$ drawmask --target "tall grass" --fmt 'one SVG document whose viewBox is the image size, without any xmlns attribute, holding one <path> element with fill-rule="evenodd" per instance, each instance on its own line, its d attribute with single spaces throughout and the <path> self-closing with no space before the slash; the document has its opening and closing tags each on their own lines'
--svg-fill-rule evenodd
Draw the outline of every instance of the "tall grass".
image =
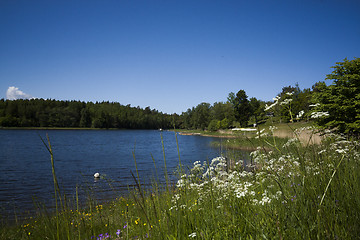
<svg viewBox="0 0 360 240">
<path fill-rule="evenodd" d="M 64 207 L 69 205 L 63 201 L 63 205 L 55 215 L 43 213 L 20 226 L 1 226 L 0 239 L 154 239 L 360 239 L 360 176 L 360 160 L 359 143 L 339 136 L 330 135 L 320 144 L 303 144 L 296 138 L 288 139 L 284 142 L 278 142 L 277 138 L 260 139 L 265 140 L 266 149 L 259 143 L 259 148 L 251 153 L 251 163 L 246 166 L 241 159 L 229 159 L 220 157 L 207 161 L 195 161 L 193 167 L 186 173 L 182 171 L 175 187 L 170 184 L 163 186 L 159 183 L 154 183 L 152 188 L 142 188 L 138 178 L 134 176 L 137 188 L 132 190 L 128 198 L 117 198 L 105 205 L 91 203 L 83 209 Z M 55 185 L 55 198 L 60 196 Z M 228 166 L 229 162 L 233 162 L 232 167 Z M 166 166 L 166 157 L 163 162 Z M 179 164 L 181 165 L 180 153 Z"/>
</svg>

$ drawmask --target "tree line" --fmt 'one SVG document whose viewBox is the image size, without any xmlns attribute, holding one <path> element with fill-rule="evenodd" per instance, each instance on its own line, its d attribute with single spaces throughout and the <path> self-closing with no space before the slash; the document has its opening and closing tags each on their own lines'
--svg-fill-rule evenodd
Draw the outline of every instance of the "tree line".
<svg viewBox="0 0 360 240">
<path fill-rule="evenodd" d="M 245 91 L 241 89 L 236 93 L 230 92 L 226 102 L 218 102 L 211 105 L 208 103 L 202 103 L 184 112 L 180 117 L 182 128 L 195 129 L 206 129 L 211 130 L 226 129 L 232 127 L 246 127 L 263 123 L 267 121 L 273 123 L 281 122 L 290 123 L 298 121 L 313 121 L 318 127 L 351 136 L 360 136 L 360 58 L 354 58 L 352 61 L 345 58 L 343 62 L 337 62 L 330 74 L 326 75 L 325 80 L 332 81 L 328 84 L 324 81 L 317 82 L 310 88 L 300 89 L 298 84 L 283 87 L 281 91 L 274 97 L 273 101 L 263 101 L 253 97 L 249 99 Z"/>
<path fill-rule="evenodd" d="M 198 129 L 214 131 L 220 129 L 227 129 L 233 127 L 246 127 L 250 124 L 259 124 L 265 122 L 269 117 L 264 110 L 267 103 L 254 97 L 249 99 L 244 90 L 239 90 L 236 94 L 230 93 L 226 102 L 205 103 L 201 103 L 196 106 L 189 109 L 181 114 L 165 114 L 149 107 L 145 108 L 126 106 L 116 102 L 100 102 L 62 101 L 51 99 L 36 99 L 0 100 L 0 127 L 47 127 L 70 128 L 107 128 L 130 129 L 157 129 L 161 128 L 166 129 L 172 128 L 187 129 Z M 303 91 L 289 86 L 283 89 L 283 92 L 295 89 L 297 98 L 301 103 Z M 288 120 L 287 112 L 276 112 L 276 116 L 286 121 Z"/>
<path fill-rule="evenodd" d="M 325 80 L 332 80 L 331 84 L 327 84 L 323 81 L 316 82 L 311 88 L 300 89 L 299 85 L 283 87 L 281 91 L 272 101 L 263 101 L 253 97 L 249 98 L 244 90 L 240 89 L 237 93 L 229 93 L 226 102 L 216 102 L 212 104 L 203 102 L 181 114 L 165 114 L 154 109 L 126 106 L 116 102 L 97 102 L 65 101 L 37 99 L 25 100 L 0 100 L 0 127 L 63 127 L 86 128 L 153 129 L 169 129 L 173 128 L 184 129 L 199 129 L 212 131 L 237 127 L 246 127 L 261 124 L 267 122 L 289 122 L 314 120 L 321 127 L 358 136 L 360 128 L 360 57 L 353 60 L 345 60 L 336 64 L 332 73 L 327 75 Z"/>
<path fill-rule="evenodd" d="M 201 103 L 181 114 L 180 118 L 182 128 L 191 129 L 205 129 L 213 131 L 220 129 L 227 129 L 233 127 L 247 127 L 265 123 L 266 121 L 279 122 L 290 122 L 304 120 L 308 120 L 307 115 L 311 101 L 312 89 L 305 89 L 301 90 L 297 83 L 295 87 L 291 86 L 283 87 L 281 92 L 277 95 L 277 99 L 282 100 L 289 99 L 289 95 L 291 94 L 291 104 L 286 108 L 281 105 L 276 106 L 270 110 L 265 107 L 274 103 L 273 102 L 260 100 L 254 97 L 249 98 L 244 90 L 239 90 L 236 94 L 232 92 L 228 95 L 226 102 L 216 102 L 212 105 L 208 103 Z M 293 113 L 297 113 L 296 116 L 291 116 Z M 289 107 L 291 107 L 291 111 L 287 111 Z M 300 114 L 302 110 L 305 114 Z"/>
<path fill-rule="evenodd" d="M 0 99 L 0 126 L 5 127 L 57 127 L 61 128 L 65 127 L 72 128 L 108 128 L 131 129 L 149 129 L 172 128 L 173 116 L 147 107 L 143 109 L 139 107 L 132 107 L 129 105 L 124 106 L 116 102 L 99 102 L 63 101 L 48 99 L 34 99 L 26 100 L 22 99 L 16 100 L 8 100 Z"/>
</svg>

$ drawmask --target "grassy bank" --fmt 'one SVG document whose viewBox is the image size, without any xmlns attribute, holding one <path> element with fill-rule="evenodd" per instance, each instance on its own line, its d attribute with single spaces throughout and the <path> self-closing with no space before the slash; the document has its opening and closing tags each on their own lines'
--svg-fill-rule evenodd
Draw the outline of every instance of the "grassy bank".
<svg viewBox="0 0 360 240">
<path fill-rule="evenodd" d="M 292 138 L 297 138 L 304 144 L 317 143 L 318 145 L 321 141 L 321 138 L 317 131 L 313 126 L 312 122 L 298 122 L 290 124 L 284 123 L 278 123 L 274 125 L 261 125 L 256 128 L 251 128 L 257 131 L 245 131 L 221 130 L 210 132 L 212 131 L 190 130 L 177 130 L 183 135 L 196 135 L 226 139 L 221 141 L 214 141 L 212 145 L 218 148 L 220 147 L 226 150 L 233 149 L 249 151 L 253 151 L 260 147 L 269 150 L 277 145 L 282 145 Z"/>
<path fill-rule="evenodd" d="M 77 208 L 76 201 L 68 202 L 59 194 L 54 197 L 58 200 L 58 210 L 56 214 L 48 214 L 44 208 L 37 216 L 20 225 L 1 225 L 0 239 L 213 239 L 358 239 L 360 235 L 360 228 L 358 224 L 360 220 L 360 177 L 360 159 L 359 142 L 346 140 L 340 136 L 330 135 L 319 144 L 303 144 L 296 138 L 285 139 L 281 142 L 271 136 L 260 136 L 259 143 L 266 140 L 269 149 L 265 150 L 261 146 L 251 153 L 251 162 L 246 171 L 241 159 L 233 159 L 220 157 L 207 161 L 196 161 L 188 173 L 180 171 L 176 186 L 154 184 L 150 190 L 144 191 L 138 181 L 138 176 L 133 177 L 138 188 L 131 190 L 129 197 L 117 199 L 103 206 L 91 201 L 82 209 Z M 234 164 L 229 168 L 229 162 Z"/>
</svg>

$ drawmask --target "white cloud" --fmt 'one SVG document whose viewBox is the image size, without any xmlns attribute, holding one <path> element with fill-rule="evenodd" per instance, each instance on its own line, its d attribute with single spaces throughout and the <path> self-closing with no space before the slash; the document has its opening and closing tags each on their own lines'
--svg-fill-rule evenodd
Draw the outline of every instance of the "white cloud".
<svg viewBox="0 0 360 240">
<path fill-rule="evenodd" d="M 23 92 L 16 87 L 12 86 L 8 88 L 6 94 L 6 99 L 10 100 L 23 99 L 32 99 L 34 98 L 30 95 Z"/>
</svg>

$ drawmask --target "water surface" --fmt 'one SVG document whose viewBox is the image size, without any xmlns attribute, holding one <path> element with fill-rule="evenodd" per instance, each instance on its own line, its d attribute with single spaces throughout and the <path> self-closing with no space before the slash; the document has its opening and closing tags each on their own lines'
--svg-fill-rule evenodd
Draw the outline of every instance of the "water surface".
<svg viewBox="0 0 360 240">
<path fill-rule="evenodd" d="M 130 172 L 136 173 L 133 152 L 135 156 L 142 183 L 150 183 L 156 176 L 155 165 L 161 182 L 164 180 L 164 160 L 161 139 L 162 133 L 168 172 L 171 176 L 177 168 L 179 161 L 176 140 L 174 132 L 149 130 L 0 130 L 0 214 L 4 216 L 34 210 L 33 199 L 42 202 L 51 207 L 54 202 L 54 188 L 51 168 L 50 155 L 40 138 L 46 139 L 46 133 L 49 136 L 54 154 L 56 173 L 62 191 L 70 196 L 74 194 L 78 185 L 83 200 L 86 196 L 83 190 L 90 189 L 97 199 L 110 199 L 126 193 L 128 188 L 134 185 L 134 180 Z M 191 166 L 194 161 L 205 161 L 220 155 L 220 150 L 211 148 L 210 143 L 219 140 L 210 137 L 192 136 L 186 136 L 178 135 L 181 163 L 186 166 Z M 93 177 L 94 172 L 98 172 L 104 177 L 96 181 Z"/>
</svg>

